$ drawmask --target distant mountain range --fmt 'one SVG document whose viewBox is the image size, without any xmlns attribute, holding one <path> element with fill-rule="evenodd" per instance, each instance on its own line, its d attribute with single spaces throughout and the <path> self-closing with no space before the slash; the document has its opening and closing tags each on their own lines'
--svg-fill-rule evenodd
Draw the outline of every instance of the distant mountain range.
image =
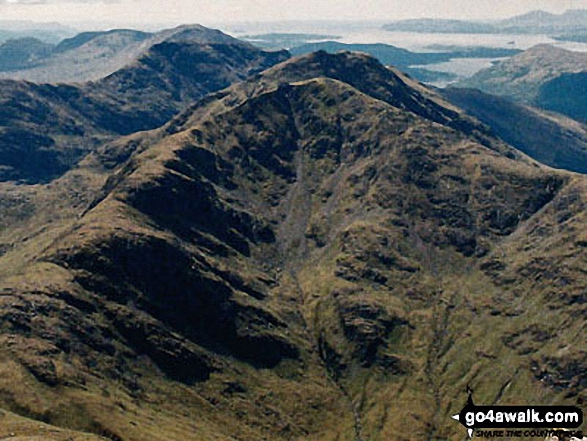
<svg viewBox="0 0 587 441">
<path fill-rule="evenodd" d="M 224 34 L 192 26 L 188 32 L 184 26 L 184 34 L 176 30 L 167 30 L 156 33 L 149 33 L 125 29 L 100 32 L 85 32 L 63 40 L 55 45 L 46 44 L 36 39 L 28 38 L 8 41 L 0 46 L 0 78 L 20 79 L 29 81 L 46 83 L 65 82 L 79 82 L 99 80 L 120 69 L 144 55 L 155 45 L 165 42 L 179 42 L 183 38 L 187 38 L 192 42 L 219 44 L 238 41 Z"/>
<path fill-rule="evenodd" d="M 21 79 L 34 82 L 78 82 L 98 80 L 120 69 L 156 44 L 167 39 L 168 30 L 155 34 L 129 30 L 115 30 L 106 32 L 86 32 L 64 40 L 54 46 L 33 38 L 10 40 L 0 45 L 0 78 Z M 454 48 L 444 51 L 419 53 L 384 44 L 345 44 L 333 41 L 303 44 L 303 40 L 313 36 L 302 34 L 267 34 L 272 43 L 259 45 L 255 38 L 251 43 L 262 48 L 269 46 L 275 50 L 295 41 L 301 44 L 290 49 L 290 53 L 297 55 L 323 50 L 333 53 L 343 50 L 366 52 L 377 58 L 384 64 L 396 66 L 420 81 L 429 82 L 454 78 L 451 74 L 427 70 L 417 66 L 445 62 L 457 58 L 479 58 L 508 57 L 521 52 L 515 49 L 491 48 Z"/>
<path fill-rule="evenodd" d="M 78 85 L 58 85 L 40 84 L 11 80 L 0 80 L 0 179 L 23 179 L 31 182 L 47 179 L 64 172 L 98 144 L 113 137 L 158 127 L 192 102 L 211 92 L 218 90 L 289 57 L 286 52 L 264 52 L 251 45 L 220 33 L 197 26 L 183 26 L 148 38 L 151 46 L 143 44 L 146 35 L 124 31 L 79 36 L 63 42 L 54 49 L 57 54 L 67 54 L 72 63 L 56 65 L 55 75 L 69 74 L 68 66 L 79 63 L 75 57 L 81 53 L 82 60 L 91 58 L 105 69 L 122 68 L 100 80 Z M 124 57 L 115 57 L 110 64 L 102 57 L 94 58 L 94 52 L 86 53 L 88 46 L 94 49 L 96 41 L 110 41 L 113 36 L 126 42 L 132 41 L 132 50 L 126 51 Z M 81 63 L 83 69 L 91 68 L 91 63 Z M 142 42 L 138 51 L 137 39 Z"/>
<path fill-rule="evenodd" d="M 0 438 L 109 441 L 414 440 L 463 439 L 467 434 L 451 417 L 462 409 L 472 388 L 477 405 L 519 403 L 572 405 L 587 400 L 585 320 L 586 313 L 587 176 L 543 165 L 512 146 L 550 161 L 585 161 L 583 125 L 473 91 L 450 91 L 444 96 L 364 53 L 320 51 L 293 57 L 285 51 L 268 52 L 201 26 L 185 26 L 159 34 L 159 39 L 104 79 L 78 84 L 39 84 L 18 80 L 0 81 Z M 115 33 L 83 36 L 65 43 L 65 54 Z M 125 32 L 124 41 L 154 38 Z M 541 136 L 552 136 L 542 149 L 534 145 Z M 517 134 L 515 124 L 529 125 Z"/>
<path fill-rule="evenodd" d="M 477 21 L 433 19 L 413 19 L 394 22 L 384 26 L 384 30 L 395 31 L 429 33 L 462 33 L 485 34 L 551 34 L 549 35 L 584 33 L 587 31 L 587 10 L 583 9 L 568 10 L 561 14 L 554 14 L 543 11 L 533 11 L 525 14 L 502 20 L 481 22 Z"/>
<path fill-rule="evenodd" d="M 73 36 L 78 33 L 74 28 L 57 23 L 45 22 L 47 23 L 21 20 L 20 21 L 12 20 L 2 20 L 0 17 L 0 42 L 10 39 L 29 38 L 36 38 L 46 43 L 55 44 L 62 40 Z"/>
<path fill-rule="evenodd" d="M 505 97 L 524 104 L 529 104 L 565 114 L 576 119 L 587 121 L 587 114 L 584 102 L 585 92 L 585 73 L 587 69 L 587 53 L 568 51 L 548 45 L 539 45 L 511 58 L 502 61 L 489 68 L 482 70 L 470 78 L 458 82 L 455 86 L 461 87 L 476 88 L 488 93 Z"/>
</svg>

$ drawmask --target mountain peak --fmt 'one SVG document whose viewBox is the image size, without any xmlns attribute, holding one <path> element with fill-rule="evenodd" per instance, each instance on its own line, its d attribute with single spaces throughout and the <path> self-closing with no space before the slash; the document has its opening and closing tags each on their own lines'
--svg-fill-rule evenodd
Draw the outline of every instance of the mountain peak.
<svg viewBox="0 0 587 441">
<path fill-rule="evenodd" d="M 207 43 L 240 44 L 247 44 L 239 40 L 226 34 L 219 30 L 208 28 L 198 24 L 190 24 L 188 25 L 183 25 L 161 32 L 156 40 L 157 41 L 162 41 L 180 43 Z"/>
</svg>

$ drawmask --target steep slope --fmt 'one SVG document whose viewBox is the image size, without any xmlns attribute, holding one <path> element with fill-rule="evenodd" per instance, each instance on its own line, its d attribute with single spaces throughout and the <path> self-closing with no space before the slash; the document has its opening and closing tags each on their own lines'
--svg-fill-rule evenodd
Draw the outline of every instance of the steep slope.
<svg viewBox="0 0 587 441">
<path fill-rule="evenodd" d="M 153 46 L 134 63 L 99 81 L 76 85 L 62 85 L 37 84 L 8 80 L 0 81 L 0 180 L 21 180 L 32 183 L 50 180 L 72 167 L 81 158 L 98 145 L 116 136 L 156 128 L 192 102 L 211 92 L 218 90 L 287 58 L 287 52 L 264 52 L 246 43 L 240 42 L 219 32 L 196 26 L 185 26 L 159 34 L 163 41 Z M 89 43 L 67 42 L 68 47 L 78 45 L 82 49 Z"/>
<path fill-rule="evenodd" d="M 462 429 L 448 417 L 463 407 L 467 385 L 473 386 L 477 403 L 563 402 L 585 397 L 584 287 L 581 228 L 585 221 L 585 179 L 549 169 L 516 152 L 427 90 L 413 88 L 400 77 L 365 55 L 318 53 L 289 61 L 197 103 L 157 132 L 132 136 L 98 150 L 91 160 L 96 164 L 116 164 L 101 193 L 51 241 L 41 234 L 24 248 L 19 244 L 0 258 L 0 263 L 14 265 L 10 275 L 1 278 L 2 294 L 0 404 L 62 426 L 105 434 L 113 440 L 312 439 L 328 440 L 447 439 L 462 436 Z M 117 164 L 112 158 L 130 156 L 129 161 Z"/>
<path fill-rule="evenodd" d="M 549 45 L 538 45 L 520 54 L 496 64 L 477 73 L 471 78 L 459 82 L 456 86 L 467 88 L 476 88 L 488 93 L 501 96 L 506 96 L 518 102 L 525 104 L 537 104 L 537 98 L 543 85 L 565 73 L 575 73 L 587 70 L 587 53 L 569 51 Z"/>
<path fill-rule="evenodd" d="M 560 115 L 545 112 L 538 109 L 514 103 L 505 98 L 485 94 L 477 90 L 448 88 L 441 92 L 447 99 L 487 125 L 501 138 L 521 151 L 544 164 L 581 173 L 587 173 L 587 128 L 578 122 Z"/>
</svg>

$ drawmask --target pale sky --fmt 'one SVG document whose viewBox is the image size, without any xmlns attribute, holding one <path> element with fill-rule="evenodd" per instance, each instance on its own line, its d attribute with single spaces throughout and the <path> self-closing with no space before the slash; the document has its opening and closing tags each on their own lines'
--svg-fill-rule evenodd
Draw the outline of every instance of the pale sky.
<svg viewBox="0 0 587 441">
<path fill-rule="evenodd" d="M 192 23 L 211 24 L 250 21 L 306 20 L 395 20 L 407 18 L 502 18 L 538 9 L 559 13 L 567 9 L 587 9 L 587 0 L 0 0 L 0 20 L 58 21 L 64 23 L 100 21 L 106 22 L 147 24 L 152 23 Z"/>
</svg>

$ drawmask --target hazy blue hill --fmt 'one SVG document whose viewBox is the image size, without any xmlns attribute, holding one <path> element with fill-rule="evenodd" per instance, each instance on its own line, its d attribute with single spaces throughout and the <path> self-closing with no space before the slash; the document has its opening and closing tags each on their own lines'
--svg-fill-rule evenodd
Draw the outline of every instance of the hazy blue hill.
<svg viewBox="0 0 587 441">
<path fill-rule="evenodd" d="M 445 53 L 418 53 L 386 44 L 348 44 L 332 41 L 309 43 L 289 50 L 292 55 L 300 55 L 323 50 L 330 53 L 335 53 L 341 51 L 355 51 L 367 53 L 378 59 L 381 63 L 398 67 L 405 67 L 413 65 L 438 63 L 447 61 L 451 58 Z"/>
<path fill-rule="evenodd" d="M 463 109 L 470 115 L 491 127 L 494 133 L 508 143 L 526 154 L 543 163 L 556 168 L 561 168 L 581 173 L 587 173 L 587 127 L 562 115 L 551 114 L 532 107 L 514 103 L 506 98 L 487 94 L 478 90 L 454 88 L 447 88 L 442 91 L 443 96 L 455 105 Z M 586 107 L 583 105 L 583 116 Z M 551 107 L 556 107 L 555 102 Z"/>
<path fill-rule="evenodd" d="M 85 32 L 64 40 L 54 47 L 48 48 L 43 58 L 38 58 L 29 63 L 22 63 L 15 66 L 5 63 L 0 69 L 0 78 L 26 80 L 40 83 L 57 82 L 80 82 L 100 79 L 132 62 L 142 53 L 149 48 L 148 39 L 153 38 L 152 34 L 122 29 L 105 32 Z"/>
<path fill-rule="evenodd" d="M 0 70 L 13 70 L 27 68 L 40 62 L 51 54 L 54 46 L 32 37 L 9 40 L 0 45 Z"/>
<path fill-rule="evenodd" d="M 542 85 L 539 91 L 536 103 L 540 107 L 567 115 L 573 118 L 587 123 L 587 71 L 576 73 L 566 73 Z"/>
<path fill-rule="evenodd" d="M 410 19 L 387 24 L 382 28 L 388 31 L 410 32 L 429 33 L 459 33 L 482 34 L 489 34 L 498 32 L 491 24 L 459 20 L 439 19 Z"/>
<path fill-rule="evenodd" d="M 389 31 L 413 32 L 424 33 L 447 33 L 492 34 L 496 33 L 527 34 L 537 34 L 570 33 L 584 30 L 587 24 L 587 10 L 576 9 L 567 11 L 561 14 L 553 14 L 543 11 L 534 11 L 502 20 L 481 22 L 477 21 L 437 19 L 414 19 L 398 21 L 386 25 L 382 28 Z"/>
<path fill-rule="evenodd" d="M 561 14 L 554 14 L 543 11 L 534 11 L 508 19 L 500 21 L 498 27 L 505 31 L 514 31 L 524 33 L 540 33 L 565 32 L 573 32 L 583 30 L 587 27 L 587 10 L 581 9 L 575 9 L 573 10 L 568 10 Z"/>
<path fill-rule="evenodd" d="M 132 30 L 121 29 L 119 30 L 114 30 L 102 32 L 84 32 L 76 35 L 76 36 L 62 40 L 55 48 L 54 52 L 56 53 L 65 52 L 76 49 L 95 39 L 115 35 L 122 37 L 126 37 L 126 40 L 130 42 L 138 42 L 143 41 L 152 36 L 154 34 Z"/>
<path fill-rule="evenodd" d="M 11 39 L 15 39 L 31 37 L 41 40 L 47 43 L 56 44 L 63 39 L 70 37 L 76 34 L 76 30 L 72 27 L 53 22 L 46 23 L 21 20 L 22 21 L 8 20 L 0 20 L 0 42 Z"/>
</svg>

